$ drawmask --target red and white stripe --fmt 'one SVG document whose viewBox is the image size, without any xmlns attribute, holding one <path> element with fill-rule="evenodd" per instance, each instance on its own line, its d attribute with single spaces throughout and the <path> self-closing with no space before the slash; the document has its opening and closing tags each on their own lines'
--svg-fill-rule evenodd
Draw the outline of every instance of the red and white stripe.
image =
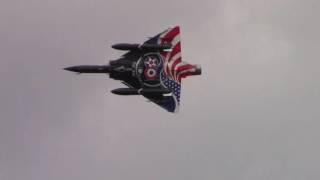
<svg viewBox="0 0 320 180">
<path fill-rule="evenodd" d="M 172 47 L 172 51 L 162 51 L 161 53 L 164 58 L 164 69 L 165 75 L 169 77 L 177 82 L 181 83 L 181 78 L 183 78 L 192 74 L 189 74 L 195 71 L 195 66 L 184 62 L 182 61 L 181 52 L 180 31 L 179 25 L 171 29 L 170 29 L 169 29 L 162 34 L 160 36 L 160 43 L 171 43 Z"/>
</svg>

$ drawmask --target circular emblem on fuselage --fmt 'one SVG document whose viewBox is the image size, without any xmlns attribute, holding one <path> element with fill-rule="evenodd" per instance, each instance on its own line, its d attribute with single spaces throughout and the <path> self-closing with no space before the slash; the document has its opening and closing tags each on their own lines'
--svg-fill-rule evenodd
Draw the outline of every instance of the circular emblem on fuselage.
<svg viewBox="0 0 320 180">
<path fill-rule="evenodd" d="M 142 85 L 152 87 L 156 87 L 161 85 L 160 78 L 160 74 L 163 68 L 163 61 L 162 56 L 158 53 L 150 53 L 143 55 L 138 61 L 136 65 L 136 73 L 139 80 Z"/>
</svg>

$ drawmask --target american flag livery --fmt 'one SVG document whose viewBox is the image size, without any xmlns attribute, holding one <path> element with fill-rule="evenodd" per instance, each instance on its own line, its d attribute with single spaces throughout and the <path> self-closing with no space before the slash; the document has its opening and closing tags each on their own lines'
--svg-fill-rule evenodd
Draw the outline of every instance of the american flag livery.
<svg viewBox="0 0 320 180">
<path fill-rule="evenodd" d="M 177 27 L 171 28 L 169 29 L 160 34 L 158 41 L 158 44 L 170 43 L 172 46 L 172 50 L 170 51 L 162 51 L 160 52 L 164 59 L 164 71 L 165 75 L 173 80 L 178 83 L 181 83 L 181 79 L 186 77 L 190 75 L 196 70 L 195 66 L 182 61 L 181 51 L 180 30 L 179 26 L 175 26 Z"/>
<path fill-rule="evenodd" d="M 172 97 L 168 98 L 167 103 L 163 104 L 167 110 L 173 112 L 177 112 L 179 107 L 180 101 L 181 83 L 181 79 L 191 75 L 196 71 L 197 66 L 193 65 L 187 63 L 182 61 L 181 51 L 180 30 L 179 26 L 177 26 L 168 29 L 147 41 L 146 43 L 164 44 L 168 43 L 172 45 L 172 49 L 168 51 L 169 50 L 164 50 L 160 51 L 164 61 L 164 65 L 163 70 L 160 75 L 162 84 L 166 88 L 170 89 L 172 93 Z"/>
</svg>

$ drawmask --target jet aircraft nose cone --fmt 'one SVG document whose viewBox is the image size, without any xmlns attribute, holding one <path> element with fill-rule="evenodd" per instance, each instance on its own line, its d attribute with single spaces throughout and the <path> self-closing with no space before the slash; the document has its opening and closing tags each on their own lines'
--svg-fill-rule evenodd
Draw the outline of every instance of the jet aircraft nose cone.
<svg viewBox="0 0 320 180">
<path fill-rule="evenodd" d="M 103 66 L 97 65 L 81 65 L 77 66 L 73 66 L 64 68 L 64 70 L 71 71 L 71 72 L 84 73 L 108 73 L 110 72 L 110 68 L 109 65 L 101 65 Z"/>
<path fill-rule="evenodd" d="M 64 68 L 64 70 L 75 72 L 78 72 L 79 70 L 77 67 L 73 66 L 69 67 Z"/>
</svg>

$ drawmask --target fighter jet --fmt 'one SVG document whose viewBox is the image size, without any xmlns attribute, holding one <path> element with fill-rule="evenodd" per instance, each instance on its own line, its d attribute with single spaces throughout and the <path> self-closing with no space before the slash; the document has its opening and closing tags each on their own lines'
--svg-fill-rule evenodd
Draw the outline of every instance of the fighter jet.
<svg viewBox="0 0 320 180">
<path fill-rule="evenodd" d="M 123 43 L 112 45 L 112 48 L 118 50 L 127 51 L 119 59 L 110 61 L 108 65 L 83 65 L 64 68 L 66 70 L 79 73 L 102 73 L 109 74 L 110 78 L 120 81 L 128 87 L 126 88 L 120 88 L 112 90 L 111 92 L 118 95 L 142 95 L 150 101 L 155 103 L 169 112 L 178 112 L 180 103 L 181 83 L 182 78 L 194 75 L 201 75 L 201 67 L 198 65 L 193 65 L 182 61 L 181 51 L 180 30 L 180 26 L 175 26 L 160 33 L 141 44 L 135 44 Z"/>
</svg>

